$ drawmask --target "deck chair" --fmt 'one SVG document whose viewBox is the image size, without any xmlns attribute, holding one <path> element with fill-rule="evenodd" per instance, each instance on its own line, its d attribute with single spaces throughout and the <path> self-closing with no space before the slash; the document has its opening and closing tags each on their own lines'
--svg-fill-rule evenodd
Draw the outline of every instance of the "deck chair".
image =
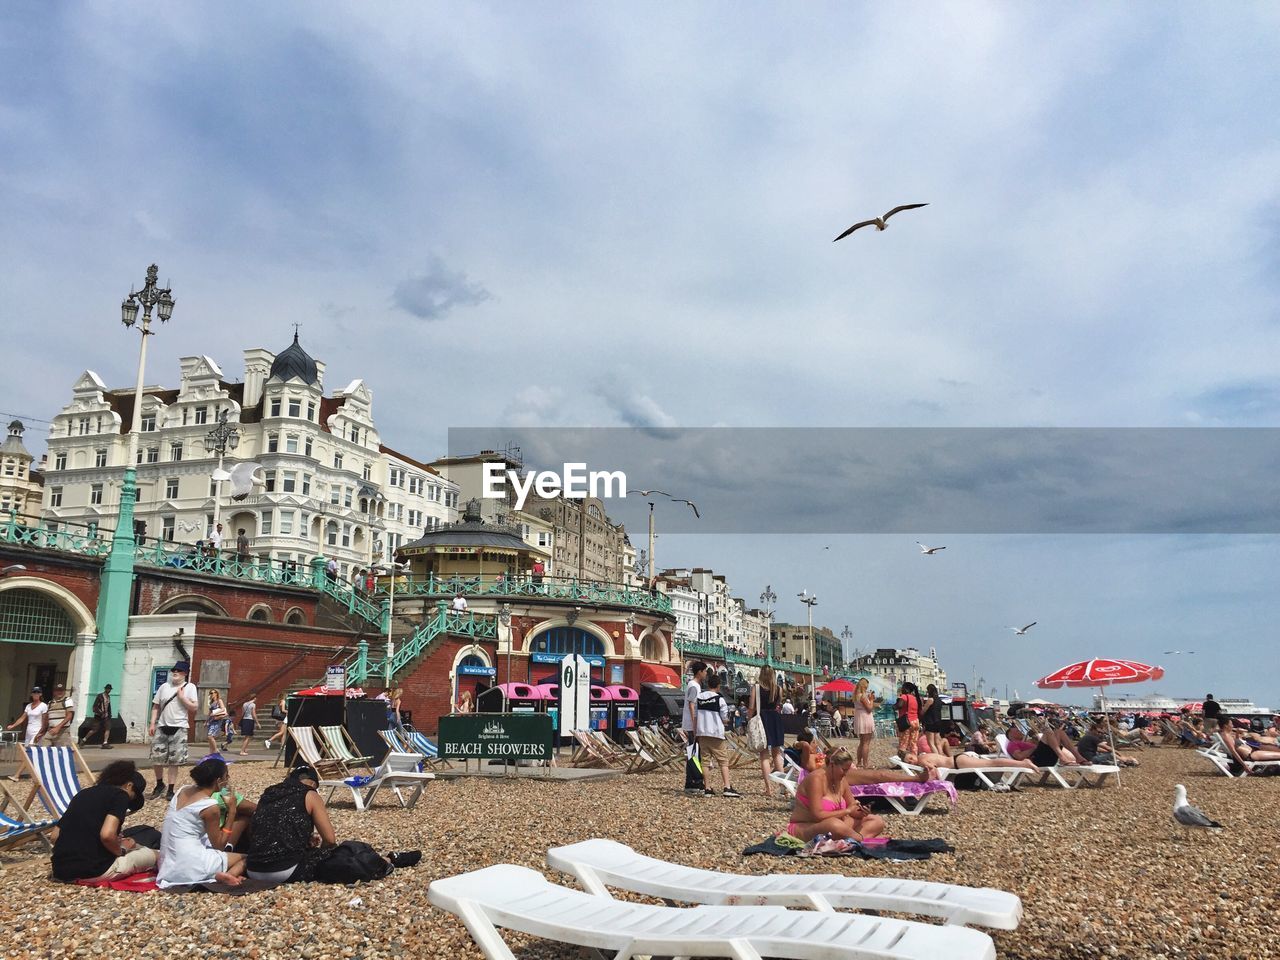
<svg viewBox="0 0 1280 960">
<path fill-rule="evenodd" d="M 43 841 L 52 851 L 52 843 L 46 834 L 56 827 L 58 821 L 54 819 L 37 820 L 16 797 L 0 782 L 0 791 L 3 795 L 3 809 L 12 809 L 12 814 L 0 813 L 0 849 L 5 849 L 35 839 Z"/>
<path fill-rule="evenodd" d="M 985 788 L 992 790 L 1001 790 L 1012 789 L 1022 776 L 1030 772 L 1026 767 L 1016 767 L 958 768 L 944 768 L 936 770 L 938 778 L 945 781 L 964 774 L 974 774 Z M 917 773 L 924 768 L 920 766 L 909 764 L 896 755 L 890 758 L 890 763 L 912 773 Z"/>
<path fill-rule="evenodd" d="M 1038 768 L 1040 772 L 1039 778 L 1031 781 L 1035 785 L 1045 785 L 1056 784 L 1066 789 L 1074 789 L 1081 786 L 1100 786 L 1108 775 L 1119 775 L 1119 767 L 1115 765 L 1099 764 L 1087 765 L 1056 765 Z M 997 734 L 996 742 L 1003 756 L 1010 757 L 1008 748 L 1009 740 L 1005 734 Z M 1026 776 L 1034 776 L 1028 771 Z"/>
<path fill-rule="evenodd" d="M 635 731 L 640 739 L 645 745 L 651 755 L 655 757 L 663 767 L 673 764 L 683 765 L 685 757 L 682 750 L 678 752 L 669 739 L 661 735 L 651 727 L 642 726 Z"/>
<path fill-rule="evenodd" d="M 625 731 L 635 751 L 631 754 L 632 762 L 629 772 L 646 772 L 658 769 L 664 765 L 660 760 L 651 754 L 634 729 L 629 729 Z"/>
<path fill-rule="evenodd" d="M 294 741 L 296 752 L 294 762 L 295 766 L 305 763 L 313 767 L 321 777 L 332 778 L 334 782 L 341 783 L 351 775 L 344 762 L 340 758 L 329 757 L 325 755 L 316 739 L 314 728 L 309 726 L 295 726 L 291 725 L 287 728 L 289 737 Z"/>
<path fill-rule="evenodd" d="M 1016 929 L 1023 913 L 1020 897 L 1000 890 L 891 878 L 856 877 L 843 875 L 785 874 L 741 875 L 683 866 L 640 854 L 625 844 L 610 839 L 598 838 L 547 850 L 548 866 L 574 877 L 586 892 L 603 897 L 611 896 L 608 886 L 667 901 L 716 905 L 772 905 L 823 910 L 878 910 L 935 917 L 950 925 L 977 925 L 1006 930 Z"/>
<path fill-rule="evenodd" d="M 578 746 L 571 755 L 570 762 L 573 766 L 600 767 L 625 770 L 626 762 L 615 757 L 612 753 L 602 750 L 600 743 L 589 731 L 575 731 L 573 735 Z"/>
<path fill-rule="evenodd" d="M 687 908 L 619 901 L 552 884 L 538 872 L 512 864 L 500 864 L 430 883 L 427 894 L 430 903 L 461 918 L 487 960 L 514 960 L 514 955 L 498 931 L 499 926 L 537 937 L 611 953 L 616 960 L 628 960 L 639 955 L 732 957 L 736 960 L 758 960 L 762 957 L 785 957 L 797 960 L 938 960 L 995 960 L 995 947 L 988 934 L 962 927 L 944 927 L 895 919 L 812 911 L 794 911 L 778 906 L 699 906 Z"/>
<path fill-rule="evenodd" d="M 349 788 L 357 811 L 364 811 L 370 809 L 378 793 L 386 786 L 394 793 L 402 808 L 411 809 L 416 805 L 428 781 L 435 780 L 435 774 L 418 770 L 423 758 L 417 753 L 390 752 L 364 783 L 328 780 L 321 785 L 329 787 L 329 800 L 340 787 Z M 408 796 L 401 792 L 403 787 L 407 790 Z M 356 777 L 351 779 L 359 781 L 366 778 Z"/>
<path fill-rule="evenodd" d="M 336 725 L 318 727 L 320 735 L 323 739 L 327 756 L 343 761 L 348 770 L 361 768 L 369 770 L 369 762 L 373 757 L 358 755 L 358 749 L 345 727 Z"/>
<path fill-rule="evenodd" d="M 407 752 L 416 752 L 423 756 L 429 766 L 436 768 L 447 767 L 451 766 L 450 760 L 440 757 L 437 745 L 420 731 L 405 729 L 400 734 Z"/>
<path fill-rule="evenodd" d="M 81 775 L 84 783 L 93 784 L 94 777 L 83 757 L 75 745 L 61 746 L 32 746 L 20 745 L 21 763 L 19 770 L 30 773 L 33 785 L 24 805 L 29 808 L 37 797 L 55 820 L 62 816 L 71 800 L 82 788 Z M 4 810 L 4 804 L 0 804 L 0 810 Z"/>
</svg>

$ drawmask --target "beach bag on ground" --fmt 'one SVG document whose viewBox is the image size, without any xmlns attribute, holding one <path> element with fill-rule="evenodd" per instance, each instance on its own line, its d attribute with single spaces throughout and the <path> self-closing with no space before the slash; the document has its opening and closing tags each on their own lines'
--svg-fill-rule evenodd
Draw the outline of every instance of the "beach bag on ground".
<svg viewBox="0 0 1280 960">
<path fill-rule="evenodd" d="M 698 745 L 695 741 L 686 748 L 686 771 L 685 790 L 700 790 L 705 789 L 705 782 L 701 765 Z"/>
<path fill-rule="evenodd" d="M 746 734 L 747 745 L 749 749 L 758 752 L 765 751 L 768 747 L 767 736 L 762 718 L 759 712 L 761 704 L 761 690 L 757 685 L 755 692 L 756 713 L 747 721 Z"/>
<path fill-rule="evenodd" d="M 391 870 L 391 865 L 368 844 L 360 841 L 348 840 L 338 844 L 314 869 L 314 879 L 320 883 L 347 884 L 376 880 L 385 877 Z"/>
</svg>

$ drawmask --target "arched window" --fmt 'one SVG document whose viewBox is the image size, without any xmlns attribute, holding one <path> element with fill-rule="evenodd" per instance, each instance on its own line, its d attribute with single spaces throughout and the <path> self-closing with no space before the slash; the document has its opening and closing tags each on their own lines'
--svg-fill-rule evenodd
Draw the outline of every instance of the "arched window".
<svg viewBox="0 0 1280 960">
<path fill-rule="evenodd" d="M 603 656 L 605 647 L 600 639 L 587 631 L 574 627 L 555 627 L 540 634 L 533 640 L 532 651 L 563 655 L 576 654 Z"/>
<path fill-rule="evenodd" d="M 487 667 L 488 665 L 482 658 L 474 654 L 469 654 L 458 663 L 458 667 Z"/>
<path fill-rule="evenodd" d="M 254 621 L 265 622 L 270 621 L 270 609 L 264 605 L 257 605 L 249 612 L 249 619 Z"/>
<path fill-rule="evenodd" d="M 644 637 L 641 643 L 641 654 L 643 659 L 653 661 L 661 661 L 665 659 L 665 646 L 660 637 L 654 634 L 651 634 Z"/>
<path fill-rule="evenodd" d="M 0 593 L 0 641 L 51 644 L 75 644 L 76 625 L 54 598 L 40 591 L 25 589 L 13 589 Z"/>
<path fill-rule="evenodd" d="M 290 625 L 305 625 L 306 621 L 303 611 L 297 608 L 293 608 L 288 612 L 285 622 Z"/>
</svg>

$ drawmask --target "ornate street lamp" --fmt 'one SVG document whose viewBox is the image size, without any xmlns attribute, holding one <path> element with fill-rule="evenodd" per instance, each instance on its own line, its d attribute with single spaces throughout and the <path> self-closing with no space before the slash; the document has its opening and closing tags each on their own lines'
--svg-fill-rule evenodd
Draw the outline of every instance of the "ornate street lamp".
<svg viewBox="0 0 1280 960">
<path fill-rule="evenodd" d="M 797 595 L 808 608 L 808 625 L 810 656 L 808 663 L 810 678 L 810 694 L 811 706 L 816 708 L 815 663 L 816 657 L 816 647 L 813 628 L 813 607 L 818 603 L 817 595 L 810 595 L 806 588 Z"/>
<path fill-rule="evenodd" d="M 215 474 L 215 486 L 213 526 L 215 532 L 220 523 L 221 491 L 224 473 L 223 464 L 224 458 L 228 450 L 233 451 L 238 447 L 240 432 L 228 423 L 230 409 L 224 409 L 218 414 L 216 425 L 206 435 L 203 441 L 206 452 L 217 455 L 217 466 Z"/>
<path fill-rule="evenodd" d="M 504 713 L 509 713 L 509 694 L 511 682 L 513 637 L 511 633 L 512 611 L 510 604 L 504 601 L 499 607 L 498 614 L 498 620 L 500 624 L 507 632 L 506 642 L 507 646 L 507 681 L 503 691 L 504 699 Z"/>
</svg>

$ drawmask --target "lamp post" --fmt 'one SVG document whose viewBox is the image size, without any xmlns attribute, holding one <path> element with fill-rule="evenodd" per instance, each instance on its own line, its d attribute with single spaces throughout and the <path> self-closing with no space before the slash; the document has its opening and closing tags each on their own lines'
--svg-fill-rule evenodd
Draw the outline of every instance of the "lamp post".
<svg viewBox="0 0 1280 960">
<path fill-rule="evenodd" d="M 396 562 L 392 556 L 387 563 L 371 568 L 377 573 L 390 573 L 390 583 L 388 595 L 387 630 L 386 649 L 384 668 L 384 688 L 390 690 L 392 678 L 392 660 L 394 652 L 393 627 L 394 613 L 394 595 L 397 574 L 406 568 L 407 564 Z"/>
<path fill-rule="evenodd" d="M 808 618 L 809 650 L 810 654 L 809 663 L 811 707 L 816 709 L 816 692 L 815 673 L 816 647 L 813 628 L 813 615 L 812 611 L 818 600 L 817 595 L 810 595 L 806 589 L 797 595 L 808 608 Z"/>
<path fill-rule="evenodd" d="M 122 688 L 125 643 L 127 637 L 135 561 L 134 508 L 137 497 L 137 478 L 136 465 L 142 421 L 143 390 L 148 337 L 154 333 L 151 327 L 153 309 L 162 323 L 170 320 L 175 303 L 170 288 L 158 286 L 158 266 L 152 264 L 147 270 L 143 290 L 130 292 L 121 304 L 121 319 L 126 329 L 138 326 L 141 337 L 131 423 L 120 498 L 118 518 L 109 553 L 101 575 L 97 614 L 98 640 L 94 645 L 90 684 L 93 689 L 101 689 L 108 682 L 117 690 Z"/>
<path fill-rule="evenodd" d="M 773 606 L 778 598 L 770 585 L 766 585 L 765 589 L 761 594 L 759 598 L 766 616 L 766 629 L 768 636 L 766 650 L 766 661 L 772 664 L 773 658 L 772 624 Z"/>
<path fill-rule="evenodd" d="M 849 659 L 848 652 L 848 644 L 854 635 L 846 623 L 840 635 L 842 643 L 842 656 L 847 663 Z"/>
<path fill-rule="evenodd" d="M 498 614 L 498 620 L 500 624 L 507 632 L 506 642 L 507 648 L 507 673 L 506 684 L 503 689 L 504 705 L 504 713 L 509 713 L 509 694 L 511 681 L 513 637 L 511 633 L 512 611 L 510 604 L 504 601 L 499 607 Z"/>
<path fill-rule="evenodd" d="M 215 476 L 215 486 L 213 526 L 215 532 L 220 523 L 221 492 L 223 480 L 223 461 L 228 450 L 233 451 L 237 448 L 239 441 L 239 431 L 228 423 L 230 409 L 223 409 L 218 415 L 215 427 L 208 432 L 203 441 L 206 452 L 217 455 L 217 466 Z"/>
</svg>

